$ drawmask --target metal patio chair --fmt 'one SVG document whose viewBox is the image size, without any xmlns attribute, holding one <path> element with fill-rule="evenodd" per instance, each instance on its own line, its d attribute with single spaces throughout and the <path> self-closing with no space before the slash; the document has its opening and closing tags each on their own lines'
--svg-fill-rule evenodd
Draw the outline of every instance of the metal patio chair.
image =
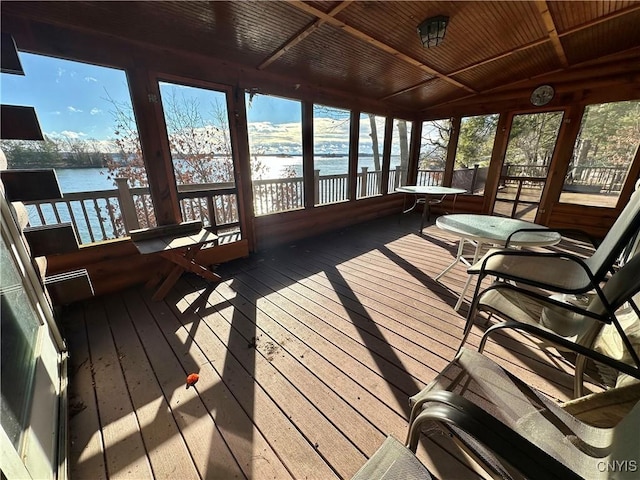
<svg viewBox="0 0 640 480">
<path fill-rule="evenodd" d="M 473 297 L 468 313 L 461 346 L 465 343 L 471 329 L 476 312 L 480 289 L 484 278 L 491 276 L 516 283 L 563 294 L 579 295 L 593 290 L 606 279 L 608 274 L 613 271 L 618 258 L 628 248 L 630 243 L 635 241 L 636 235 L 640 229 L 640 191 L 636 190 L 632 195 L 628 203 L 608 233 L 592 255 L 585 259 L 567 252 L 540 252 L 516 250 L 491 250 L 466 271 L 470 274 L 478 274 L 478 279 Z M 514 232 L 511 239 L 517 236 L 518 232 Z"/>
<path fill-rule="evenodd" d="M 632 382 L 620 387 L 590 395 L 561 405 L 526 384 L 483 355 L 463 348 L 451 363 L 422 391 L 409 399 L 412 406 L 409 431 L 406 446 L 415 453 L 421 432 L 430 436 L 441 435 L 452 438 L 461 458 L 470 459 L 492 478 L 533 478 L 556 479 L 586 478 L 593 479 L 616 478 L 637 478 L 640 467 L 640 455 L 638 425 L 640 421 L 640 383 Z M 615 421 L 606 421 L 604 426 L 597 426 L 601 418 L 609 419 L 615 414 Z"/>
<path fill-rule="evenodd" d="M 479 352 L 483 350 L 489 336 L 498 330 L 511 329 L 523 331 L 543 340 L 545 345 L 551 344 L 561 351 L 568 350 L 576 353 L 574 396 L 581 396 L 587 359 L 595 360 L 597 368 L 604 372 L 600 382 L 610 387 L 611 381 L 606 380 L 608 369 L 602 366 L 603 358 L 619 371 L 640 379 L 640 359 L 637 354 L 640 347 L 640 311 L 634 298 L 640 291 L 640 255 L 636 255 L 621 267 L 603 286 L 595 284 L 593 292 L 583 296 L 553 295 L 505 282 L 495 282 L 474 299 L 474 309 L 467 321 L 468 325 L 462 344 L 466 341 L 468 334 L 480 311 L 489 312 L 491 319 L 496 317 L 502 320 L 486 329 L 479 346 Z"/>
</svg>

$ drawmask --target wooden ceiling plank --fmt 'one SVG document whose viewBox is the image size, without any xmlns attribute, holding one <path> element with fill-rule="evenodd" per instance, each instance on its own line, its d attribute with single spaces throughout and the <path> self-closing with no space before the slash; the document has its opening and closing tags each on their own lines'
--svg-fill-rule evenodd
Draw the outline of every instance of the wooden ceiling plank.
<svg viewBox="0 0 640 480">
<path fill-rule="evenodd" d="M 504 58 L 527 49 L 533 48 L 545 43 L 554 40 L 550 37 L 531 42 L 528 44 L 517 47 L 503 53 L 468 66 L 452 72 L 448 73 L 449 76 L 454 76 L 487 64 Z M 633 6 L 619 10 L 606 16 L 597 18 L 593 20 L 560 33 L 553 27 L 559 42 L 560 38 L 594 26 L 624 15 L 640 10 L 640 5 Z M 418 85 L 391 94 L 380 100 L 385 100 L 420 87 L 429 83 L 433 79 L 430 79 Z M 509 87 L 531 80 L 530 78 L 525 78 L 509 84 L 496 87 L 487 91 L 479 92 L 483 94 Z M 424 110 L 471 98 L 473 94 L 464 96 L 454 100 L 450 100 L 425 108 Z M 569 66 L 564 50 L 560 44 L 562 51 L 559 55 L 565 69 Z M 548 74 L 556 73 L 562 69 L 557 69 L 537 76 L 542 76 Z M 541 1 L 537 4 L 544 3 L 546 11 L 550 14 L 546 1 Z M 554 41 L 554 49 L 556 45 Z"/>
<path fill-rule="evenodd" d="M 313 15 L 331 25 L 379 49 L 432 75 L 434 75 L 460 88 L 472 93 L 477 93 L 472 88 L 423 63 L 419 60 L 415 59 L 376 39 L 355 28 L 350 26 L 339 20 L 299 0 L 285 0 L 290 4 L 298 9 L 307 13 Z"/>
<path fill-rule="evenodd" d="M 384 101 L 394 97 L 414 90 L 422 87 L 438 79 L 436 78 L 431 78 L 417 84 L 403 89 L 395 92 L 379 99 L 380 101 Z"/>
<path fill-rule="evenodd" d="M 489 58 L 452 72 L 447 75 L 454 76 L 500 59 L 505 58 L 515 53 L 535 47 L 550 41 L 549 37 L 543 39 L 537 40 L 521 46 L 513 48 L 506 52 Z M 418 84 L 398 91 L 379 99 L 383 101 L 419 88 L 428 84 L 435 80 L 433 77 Z M 468 98 L 466 96 L 462 98 Z"/>
<path fill-rule="evenodd" d="M 262 70 L 266 68 L 283 55 L 294 46 L 298 44 L 319 27 L 327 21 L 319 17 L 318 19 L 306 26 L 299 32 L 293 36 L 278 49 L 268 57 L 258 66 L 258 70 Z M 345 0 L 342 2 L 327 13 L 328 16 L 333 17 L 343 10 L 355 0 Z"/>
<path fill-rule="evenodd" d="M 598 65 L 598 75 L 587 83 L 583 78 L 574 79 L 566 81 L 571 85 L 563 89 L 568 91 L 576 89 L 581 84 L 585 88 L 596 86 L 598 82 L 604 83 L 613 81 L 606 77 L 618 68 L 620 63 L 616 58 L 620 55 L 626 52 L 638 52 L 640 55 L 640 47 L 633 47 L 628 49 L 610 54 L 597 59 Z M 544 80 L 549 76 L 562 72 L 564 73 L 575 72 L 582 68 L 594 65 L 594 59 L 574 64 L 567 69 L 562 68 L 536 75 L 482 91 L 482 95 L 490 94 L 495 95 L 500 95 L 503 90 L 505 99 L 513 97 L 513 89 L 519 85 L 525 85 L 537 79 L 551 83 L 557 83 L 550 80 Z M 479 97 L 479 95 L 470 94 L 455 99 L 449 100 L 432 105 L 421 110 L 423 112 L 449 105 L 455 105 L 466 100 L 470 100 L 475 97 Z M 627 78 L 635 78 L 639 73 L 628 73 Z M 619 81 L 619 73 L 613 73 L 615 81 Z M 495 96 L 491 98 L 494 101 L 503 99 Z M 600 77 L 605 77 L 603 81 Z"/>
<path fill-rule="evenodd" d="M 566 68 L 569 64 L 556 28 L 556 26 L 551 14 L 546 0 L 537 0 L 536 5 L 546 28 L 549 38 L 551 41 L 555 51 L 560 60 L 562 66 Z"/>
<path fill-rule="evenodd" d="M 640 2 L 630 7 L 622 9 L 608 15 L 596 18 L 590 21 L 583 24 L 558 33 L 558 35 L 560 38 L 577 32 L 597 25 L 608 21 L 640 10 Z"/>
</svg>

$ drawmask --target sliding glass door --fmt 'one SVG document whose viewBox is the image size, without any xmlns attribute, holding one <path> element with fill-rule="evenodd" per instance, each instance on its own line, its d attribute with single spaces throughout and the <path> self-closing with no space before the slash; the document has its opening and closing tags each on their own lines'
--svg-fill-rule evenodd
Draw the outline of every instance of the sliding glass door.
<svg viewBox="0 0 640 480">
<path fill-rule="evenodd" d="M 2 221 L 0 253 L 1 274 L 0 279 L 1 364 L 0 445 L 2 452 L 1 467 L 5 478 L 30 478 L 39 479 L 54 478 L 58 467 L 60 375 L 60 352 L 49 325 L 46 312 L 50 312 L 48 304 L 44 303 L 40 285 L 33 282 L 33 270 L 23 251 L 8 205 L 2 197 Z"/>
</svg>

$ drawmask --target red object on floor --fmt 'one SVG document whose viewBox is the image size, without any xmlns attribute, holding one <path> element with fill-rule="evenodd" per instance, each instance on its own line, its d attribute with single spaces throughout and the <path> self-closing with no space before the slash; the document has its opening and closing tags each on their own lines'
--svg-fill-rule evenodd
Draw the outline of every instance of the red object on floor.
<svg viewBox="0 0 640 480">
<path fill-rule="evenodd" d="M 190 386 L 194 386 L 197 382 L 199 379 L 199 375 L 196 373 L 192 373 L 187 376 L 186 384 L 187 382 L 186 386 L 187 390 Z"/>
</svg>

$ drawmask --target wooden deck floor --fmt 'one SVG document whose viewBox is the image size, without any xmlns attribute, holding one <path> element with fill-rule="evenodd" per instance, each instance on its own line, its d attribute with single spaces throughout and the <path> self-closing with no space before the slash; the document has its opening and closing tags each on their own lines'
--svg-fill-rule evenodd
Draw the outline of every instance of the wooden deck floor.
<svg viewBox="0 0 640 480">
<path fill-rule="evenodd" d="M 71 353 L 70 420 L 70 466 L 72 478 L 192 478 L 315 479 L 350 478 L 390 433 L 403 441 L 407 432 L 408 397 L 427 385 L 454 355 L 461 337 L 467 305 L 458 312 L 452 310 L 467 275 L 462 265 L 456 266 L 439 284 L 432 279 L 454 258 L 457 239 L 431 225 L 418 235 L 419 216 L 391 217 L 256 255 L 218 268 L 225 281 L 213 288 L 186 274 L 163 302 L 153 302 L 142 286 L 67 308 L 62 322 Z M 554 398 L 567 399 L 572 383 L 570 369 L 522 338 L 502 336 L 499 344 L 490 341 L 486 354 Z M 419 455 L 439 478 L 476 478 L 472 471 L 455 460 L 438 439 L 420 447 Z M 196 388 L 185 389 L 186 374 L 197 371 L 201 377 Z M 480 331 L 475 329 L 469 343 L 477 345 Z"/>
</svg>

